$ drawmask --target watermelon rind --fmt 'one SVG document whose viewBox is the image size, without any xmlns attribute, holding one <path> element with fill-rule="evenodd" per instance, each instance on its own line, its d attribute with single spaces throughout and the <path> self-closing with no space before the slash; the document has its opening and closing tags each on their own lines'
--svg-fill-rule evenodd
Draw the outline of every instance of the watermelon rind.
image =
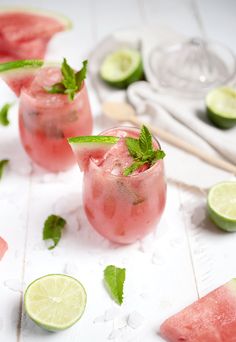
<svg viewBox="0 0 236 342">
<path fill-rule="evenodd" d="M 41 67 L 43 65 L 44 61 L 40 60 L 20 60 L 16 61 L 12 61 L 3 63 L 0 64 L 0 73 L 5 75 L 6 74 L 10 72 L 22 70 L 22 71 L 28 69 L 33 69 Z"/>
<path fill-rule="evenodd" d="M 81 171 L 85 171 L 88 166 L 90 158 L 101 158 L 114 144 L 118 142 L 119 138 L 111 136 L 80 136 L 76 137 L 72 137 L 67 139 L 74 153 L 79 166 Z"/>
<path fill-rule="evenodd" d="M 0 64 L 0 76 L 8 85 L 17 96 L 21 95 L 20 94 L 21 89 L 24 84 L 26 79 L 31 80 L 34 76 L 38 69 L 42 67 L 44 63 L 42 60 L 21 60 L 17 61 L 13 61 Z M 14 87 L 12 83 L 12 81 L 14 83 Z M 16 83 L 16 79 L 17 81 L 17 86 Z"/>
<path fill-rule="evenodd" d="M 73 26 L 72 21 L 68 18 L 62 14 L 56 13 L 53 11 L 35 8 L 34 7 L 14 6 L 10 7 L 6 6 L 0 6 L 0 14 L 7 13 L 15 13 L 19 12 L 32 14 L 37 15 L 39 15 L 52 18 L 60 22 L 63 26 L 65 30 L 68 30 L 72 28 Z"/>
<path fill-rule="evenodd" d="M 81 144 L 87 143 L 92 144 L 90 143 L 95 143 L 101 145 L 101 143 L 104 144 L 115 144 L 119 139 L 118 137 L 108 136 L 77 136 L 79 137 L 74 137 L 68 138 L 68 142 L 74 147 L 77 146 L 81 146 Z"/>
</svg>

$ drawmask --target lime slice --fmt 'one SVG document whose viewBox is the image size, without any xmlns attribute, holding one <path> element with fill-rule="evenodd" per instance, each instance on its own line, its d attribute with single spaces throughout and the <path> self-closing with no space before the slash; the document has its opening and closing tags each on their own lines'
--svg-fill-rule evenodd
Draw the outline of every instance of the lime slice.
<svg viewBox="0 0 236 342">
<path fill-rule="evenodd" d="M 75 155 L 81 171 L 87 171 L 90 159 L 90 158 L 94 158 L 94 159 L 103 157 L 103 156 L 119 139 L 118 137 L 108 136 L 77 136 L 79 137 L 74 137 L 67 139 Z"/>
<path fill-rule="evenodd" d="M 29 285 L 25 293 L 24 302 L 26 311 L 30 318 L 37 324 L 43 328 L 50 331 L 57 331 L 67 329 L 77 322 L 81 317 L 84 311 L 86 304 L 86 298 L 87 298 L 85 290 L 81 283 L 77 279 L 61 274 L 51 274 L 37 279 Z"/>
<path fill-rule="evenodd" d="M 217 184 L 210 189 L 208 196 L 208 209 L 209 215 L 214 223 L 220 228 L 229 232 L 236 231 L 236 182 L 223 182 Z"/>
<path fill-rule="evenodd" d="M 21 88 L 24 87 L 28 87 L 34 77 L 36 72 L 37 72 L 38 68 L 41 68 L 44 62 L 40 60 L 22 60 L 18 61 L 13 61 L 0 64 L 0 75 L 9 86 L 15 93 L 18 97 L 20 94 Z"/>
<path fill-rule="evenodd" d="M 221 128 L 225 128 L 225 129 L 233 127 L 236 123 L 236 92 L 234 89 L 227 87 L 222 87 L 213 90 L 209 92 L 206 98 L 206 103 L 208 116 L 211 121 L 217 126 Z"/>
<path fill-rule="evenodd" d="M 119 88 L 125 88 L 132 83 L 139 80 L 143 77 L 143 69 L 141 55 L 137 50 L 131 49 L 125 48 L 127 49 L 121 49 L 115 52 L 108 55 L 104 60 L 101 66 L 100 73 L 102 79 L 110 85 Z"/>
</svg>

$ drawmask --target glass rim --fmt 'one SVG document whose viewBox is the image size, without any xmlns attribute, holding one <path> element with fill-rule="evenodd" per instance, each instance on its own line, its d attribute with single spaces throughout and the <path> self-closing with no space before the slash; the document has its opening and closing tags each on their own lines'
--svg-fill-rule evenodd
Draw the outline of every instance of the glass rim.
<svg viewBox="0 0 236 342">
<path fill-rule="evenodd" d="M 161 164 L 157 162 L 163 160 L 158 160 L 156 163 L 144 171 L 136 174 L 130 174 L 129 176 L 121 175 L 117 175 L 113 174 L 110 172 L 106 172 L 106 174 L 112 177 L 117 178 L 127 179 L 130 177 L 134 178 L 141 177 L 146 175 L 154 170 L 154 168 L 158 168 L 159 170 L 160 165 Z M 125 130 L 132 129 L 130 130 L 140 131 L 140 129 L 139 127 L 131 126 L 115 126 L 104 130 L 97 135 L 101 135 L 105 133 L 106 132 L 119 129 L 121 130 Z M 151 133 L 152 137 L 152 138 L 157 144 L 160 150 L 161 148 L 161 146 L 157 138 Z M 91 163 L 98 169 L 102 170 L 102 168 L 97 165 L 93 159 L 94 158 L 90 158 Z"/>
</svg>

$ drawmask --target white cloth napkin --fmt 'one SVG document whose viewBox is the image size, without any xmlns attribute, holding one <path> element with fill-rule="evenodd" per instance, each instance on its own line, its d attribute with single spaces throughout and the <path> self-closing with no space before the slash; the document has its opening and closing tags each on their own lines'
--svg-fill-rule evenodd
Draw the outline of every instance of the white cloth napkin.
<svg viewBox="0 0 236 342">
<path fill-rule="evenodd" d="M 208 120 L 205 112 L 204 99 L 200 100 L 191 100 L 184 98 L 179 98 L 159 92 L 157 81 L 150 68 L 149 63 L 150 52 L 156 45 L 178 43 L 187 39 L 168 28 L 161 26 L 147 27 L 136 29 L 128 29 L 115 32 L 100 43 L 90 55 L 90 64 L 89 75 L 93 85 L 101 102 L 108 100 L 111 101 L 129 101 L 134 107 L 141 120 L 157 127 L 161 127 L 185 140 L 201 149 L 203 153 L 210 153 L 224 159 L 236 165 L 236 127 L 229 130 L 221 130 L 213 126 Z M 142 55 L 145 73 L 148 82 L 144 81 L 137 82 L 128 87 L 127 91 L 117 90 L 107 86 L 99 77 L 99 70 L 104 56 L 118 48 L 127 46 L 137 48 L 141 51 Z M 175 181 L 204 188 L 210 186 L 218 181 L 228 179 L 233 176 L 219 169 L 215 168 L 184 152 L 161 141 L 163 149 L 168 153 L 165 161 L 167 176 Z"/>
</svg>

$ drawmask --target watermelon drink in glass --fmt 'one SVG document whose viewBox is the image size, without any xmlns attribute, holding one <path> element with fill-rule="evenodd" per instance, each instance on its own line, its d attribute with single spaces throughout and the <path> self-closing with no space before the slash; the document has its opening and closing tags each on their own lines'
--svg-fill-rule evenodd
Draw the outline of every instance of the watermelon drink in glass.
<svg viewBox="0 0 236 342">
<path fill-rule="evenodd" d="M 75 91 L 72 97 L 70 92 L 63 88 L 62 80 L 63 76 L 63 69 L 56 66 L 48 66 L 38 70 L 31 83 L 25 87 L 21 88 L 20 96 L 19 115 L 19 127 L 21 140 L 25 150 L 33 161 L 44 168 L 52 172 L 65 171 L 75 164 L 76 160 L 67 142 L 67 137 L 78 135 L 89 135 L 92 131 L 92 116 L 86 86 L 83 79 L 79 88 Z"/>
<path fill-rule="evenodd" d="M 164 210 L 166 199 L 166 184 L 164 174 L 163 158 L 165 154 L 160 148 L 158 141 L 150 135 L 150 141 L 152 151 L 160 156 L 154 160 L 148 159 L 144 162 L 130 154 L 130 149 L 127 145 L 127 138 L 132 140 L 137 145 L 140 141 L 140 129 L 127 127 L 117 127 L 104 132 L 99 136 L 90 138 L 86 137 L 71 138 L 69 141 L 76 155 L 80 168 L 84 170 L 83 193 L 83 201 L 84 207 L 87 217 L 93 228 L 103 236 L 113 242 L 123 244 L 130 244 L 143 237 L 154 229 L 159 221 Z M 147 148 L 144 141 L 143 149 Z"/>
</svg>

